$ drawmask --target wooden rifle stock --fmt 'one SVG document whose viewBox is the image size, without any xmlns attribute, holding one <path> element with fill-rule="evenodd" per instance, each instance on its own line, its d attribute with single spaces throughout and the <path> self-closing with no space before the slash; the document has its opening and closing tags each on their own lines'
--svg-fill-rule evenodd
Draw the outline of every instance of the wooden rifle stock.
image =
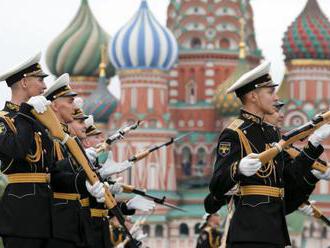
<svg viewBox="0 0 330 248">
<path fill-rule="evenodd" d="M 323 125 L 330 122 L 330 111 L 329 111 L 322 114 L 315 116 L 311 121 L 307 123 L 302 126 L 292 130 L 283 135 L 281 140 L 275 146 L 271 148 L 266 150 L 258 155 L 258 157 L 263 164 L 265 164 L 274 158 L 278 154 L 283 150 L 295 142 L 304 139 L 314 132 L 315 130 L 319 128 Z"/>
<path fill-rule="evenodd" d="M 33 109 L 32 113 L 38 121 L 44 125 L 49 131 L 53 137 L 58 139 L 65 144 L 76 161 L 83 169 L 85 172 L 89 181 L 92 185 L 99 181 L 97 174 L 91 169 L 90 163 L 84 152 L 80 147 L 78 143 L 74 139 L 64 132 L 62 127 L 60 123 L 53 110 L 48 106 L 46 111 L 41 114 L 36 113 Z M 134 242 L 133 242 L 136 248 L 137 246 L 136 244 L 124 223 L 125 221 L 119 208 L 117 205 L 116 201 L 106 186 L 105 187 L 105 204 L 107 208 L 111 210 L 123 227 L 127 233 L 127 234 Z"/>
</svg>

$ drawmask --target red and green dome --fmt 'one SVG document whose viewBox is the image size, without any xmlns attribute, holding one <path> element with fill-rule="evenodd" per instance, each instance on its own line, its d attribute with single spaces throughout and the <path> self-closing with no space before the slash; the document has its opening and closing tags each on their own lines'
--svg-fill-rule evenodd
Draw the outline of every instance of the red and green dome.
<svg viewBox="0 0 330 248">
<path fill-rule="evenodd" d="M 317 1 L 318 0 L 308 0 L 306 5 L 303 11 L 289 27 L 283 39 L 283 44 L 282 46 L 286 60 L 299 59 L 330 59 L 330 23 L 328 19 L 322 11 Z"/>
</svg>

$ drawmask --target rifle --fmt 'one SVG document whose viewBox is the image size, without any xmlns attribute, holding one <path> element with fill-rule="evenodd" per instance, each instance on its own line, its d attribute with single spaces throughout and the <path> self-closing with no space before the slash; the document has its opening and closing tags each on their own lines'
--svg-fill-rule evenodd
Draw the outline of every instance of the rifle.
<svg viewBox="0 0 330 248">
<path fill-rule="evenodd" d="M 181 139 L 187 136 L 192 134 L 192 132 L 189 132 L 189 133 L 182 135 L 176 138 L 170 138 L 170 140 L 160 145 L 154 145 L 147 149 L 143 151 L 139 152 L 127 160 L 130 162 L 136 162 L 140 160 L 141 160 L 146 157 L 151 153 L 157 150 L 158 150 L 163 147 L 168 146 Z"/>
<path fill-rule="evenodd" d="M 330 220 L 325 216 L 324 215 L 321 211 L 321 210 L 316 207 L 316 206 L 312 204 L 308 201 L 308 200 L 304 202 L 303 205 L 310 205 L 312 207 L 313 211 L 313 217 L 314 217 L 321 220 L 322 221 L 328 226 L 330 226 Z"/>
<path fill-rule="evenodd" d="M 226 248 L 227 239 L 230 225 L 230 223 L 234 214 L 235 210 L 235 206 L 233 196 L 232 196 L 227 206 L 228 212 L 226 219 L 224 230 L 223 236 L 222 236 L 221 240 L 221 244 L 220 248 Z"/>
<path fill-rule="evenodd" d="M 143 122 L 144 121 L 138 120 L 133 124 L 119 129 L 113 134 L 104 141 L 103 143 L 99 144 L 99 148 L 98 146 L 97 151 L 99 153 L 105 150 L 106 150 L 107 147 L 110 146 L 121 139 L 123 139 L 125 135 L 129 133 L 129 132 L 138 128 Z"/>
<path fill-rule="evenodd" d="M 166 198 L 164 195 L 162 198 L 159 198 L 155 196 L 149 195 L 151 194 L 146 193 L 146 191 L 142 189 L 138 189 L 133 186 L 134 185 L 121 184 L 124 193 L 131 193 L 139 195 L 147 198 L 152 200 L 156 203 L 174 209 L 184 212 L 187 211 L 174 205 L 169 203 L 165 202 Z M 106 181 L 110 184 L 114 184 L 117 182 L 109 180 L 108 180 Z"/>
<path fill-rule="evenodd" d="M 325 173 L 329 167 L 328 168 L 328 164 L 324 161 L 320 159 L 318 159 L 313 163 L 312 168 L 319 171 L 323 173 Z M 297 148 L 292 146 L 284 150 L 293 158 L 297 157 L 300 153 L 301 151 Z"/>
<path fill-rule="evenodd" d="M 62 127 L 58 119 L 52 109 L 48 106 L 46 111 L 42 114 L 38 114 L 35 110 L 32 110 L 32 113 L 38 121 L 44 125 L 50 132 L 53 137 L 60 140 L 63 145 L 64 143 L 78 164 L 82 167 L 86 174 L 89 181 L 92 185 L 96 183 L 100 180 L 96 173 L 91 169 L 92 166 L 89 161 L 84 151 L 77 140 L 71 137 L 63 131 Z M 131 240 L 135 248 L 138 248 L 138 244 L 133 238 L 125 224 L 125 220 L 121 211 L 117 204 L 115 199 L 106 186 L 105 187 L 105 204 L 107 207 L 118 220 Z"/>
<path fill-rule="evenodd" d="M 279 142 L 274 144 L 274 147 L 271 148 L 264 151 L 264 152 L 260 153 L 258 157 L 262 164 L 265 164 L 271 160 L 278 154 L 283 150 L 288 147 L 295 142 L 304 139 L 314 132 L 317 129 L 330 121 L 330 111 L 329 111 L 322 114 L 316 115 L 313 119 L 302 126 L 294 129 L 284 134 Z"/>
<path fill-rule="evenodd" d="M 134 233 L 134 232 L 139 226 L 144 224 L 149 216 L 153 213 L 153 211 L 148 214 L 149 215 L 144 216 L 140 216 L 138 220 L 136 220 L 136 221 L 133 225 L 130 230 Z M 126 238 L 123 242 L 117 245 L 116 248 L 122 248 L 126 246 L 124 245 L 127 245 L 129 241 L 130 240 Z"/>
</svg>

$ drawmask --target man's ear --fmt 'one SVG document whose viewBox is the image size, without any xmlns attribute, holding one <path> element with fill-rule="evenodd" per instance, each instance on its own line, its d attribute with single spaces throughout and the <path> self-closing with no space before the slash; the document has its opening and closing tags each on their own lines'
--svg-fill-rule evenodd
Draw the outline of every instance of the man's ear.
<svg viewBox="0 0 330 248">
<path fill-rule="evenodd" d="M 247 93 L 246 93 L 244 97 L 245 98 L 245 102 L 255 102 L 255 97 L 256 97 L 254 93 L 256 92 L 251 91 Z"/>
<path fill-rule="evenodd" d="M 23 89 L 27 89 L 28 87 L 28 79 L 26 78 L 22 78 L 18 83 L 20 84 Z"/>
<path fill-rule="evenodd" d="M 51 102 L 51 106 L 54 111 L 57 112 L 58 112 L 59 108 L 59 104 L 57 100 L 55 100 Z"/>
</svg>

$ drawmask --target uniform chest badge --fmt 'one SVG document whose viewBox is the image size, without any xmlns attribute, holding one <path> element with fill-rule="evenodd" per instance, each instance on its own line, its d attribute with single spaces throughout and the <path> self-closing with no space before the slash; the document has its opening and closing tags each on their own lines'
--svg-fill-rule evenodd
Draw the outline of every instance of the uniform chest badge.
<svg viewBox="0 0 330 248">
<path fill-rule="evenodd" d="M 220 155 L 224 157 L 228 155 L 230 153 L 231 149 L 231 143 L 229 142 L 220 142 L 219 145 L 218 151 Z"/>
<path fill-rule="evenodd" d="M 7 129 L 4 123 L 2 121 L 0 124 L 0 135 L 4 135 L 6 133 Z"/>
</svg>

